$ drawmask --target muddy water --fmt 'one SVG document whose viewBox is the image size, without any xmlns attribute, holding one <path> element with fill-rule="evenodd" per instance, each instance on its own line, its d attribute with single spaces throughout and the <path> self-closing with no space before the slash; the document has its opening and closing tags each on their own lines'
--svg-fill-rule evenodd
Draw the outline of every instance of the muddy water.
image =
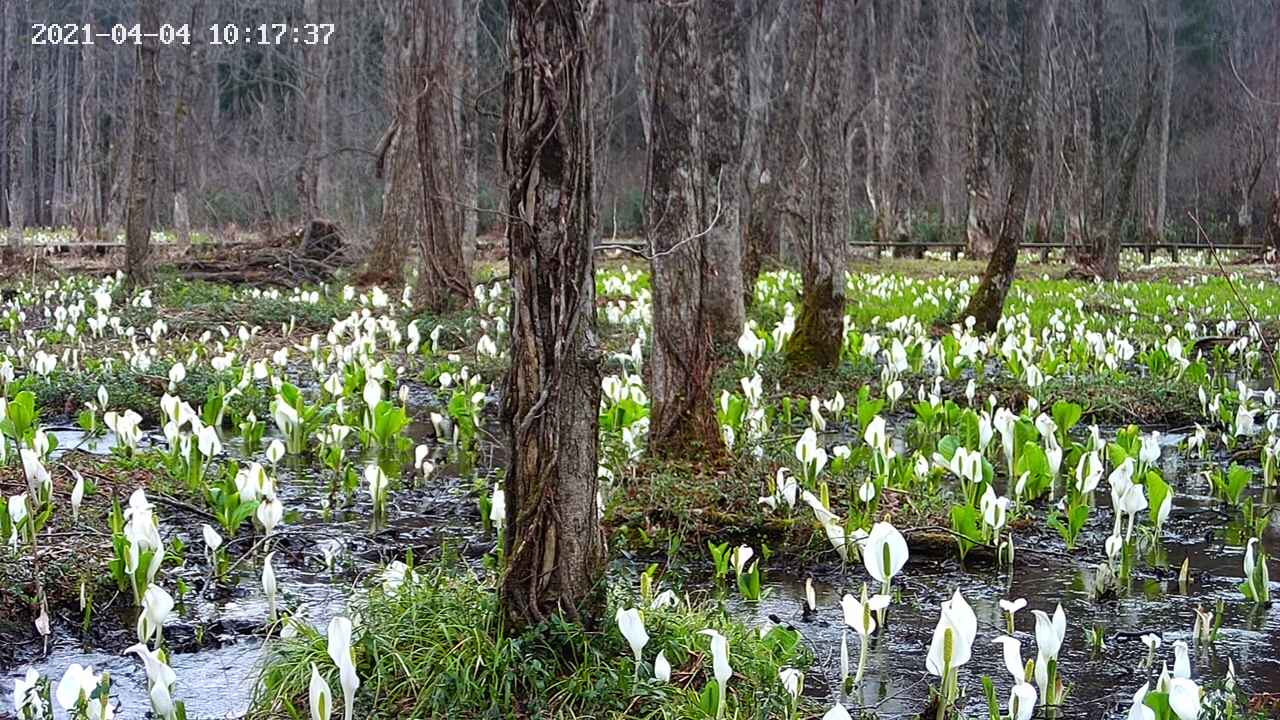
<svg viewBox="0 0 1280 720">
<path fill-rule="evenodd" d="M 970 717 L 986 713 L 979 677 L 992 676 L 1003 705 L 1011 684 L 994 638 L 1005 630 L 998 599 L 1024 597 L 1029 603 L 1016 620 L 1025 660 L 1035 653 L 1033 608 L 1050 612 L 1061 601 L 1068 619 L 1068 634 L 1060 659 L 1061 671 L 1073 689 L 1062 717 L 1114 716 L 1151 673 L 1138 667 L 1147 652 L 1137 633 L 1158 632 L 1165 642 L 1159 657 L 1172 661 L 1172 642 L 1181 639 L 1192 645 L 1195 678 L 1222 678 L 1230 658 L 1243 685 L 1254 692 L 1280 689 L 1280 610 L 1252 608 L 1236 589 L 1241 577 L 1241 534 L 1211 497 L 1204 477 L 1169 451 L 1163 466 L 1178 495 L 1160 543 L 1146 542 L 1142 561 L 1119 598 L 1095 602 L 1089 593 L 1111 520 L 1104 489 L 1077 551 L 1068 552 L 1055 532 L 1032 529 L 1018 531 L 1016 571 L 998 571 L 981 557 L 962 567 L 952 552 L 916 553 L 894 584 L 898 597 L 890 609 L 888 623 L 871 641 L 864 683 L 843 701 L 884 717 L 913 717 L 925 707 L 931 680 L 923 664 L 940 603 L 958 588 L 974 608 L 980 627 L 971 662 L 960 673 Z M 285 464 L 280 470 L 279 490 L 288 513 L 274 543 L 274 564 L 282 594 L 278 605 L 320 627 L 344 607 L 347 594 L 381 563 L 400 558 L 411 548 L 419 559 L 429 558 L 447 541 L 477 559 L 492 543 L 476 533 L 479 522 L 473 482 L 447 463 L 445 448 L 434 446 L 440 470 L 430 481 L 394 491 L 386 518 L 374 526 L 367 491 L 359 490 L 354 506 L 326 509 L 330 486 L 313 468 Z M 165 629 L 179 680 L 177 691 L 192 720 L 241 717 L 247 707 L 262 655 L 268 608 L 259 582 L 260 559 L 250 556 L 227 583 L 207 587 L 200 562 L 178 573 L 194 590 Z M 775 619 L 796 626 L 817 657 L 806 681 L 806 693 L 827 703 L 838 699 L 840 640 L 843 628 L 839 599 L 844 592 L 856 593 L 865 573 L 825 562 L 802 573 L 766 572 L 767 597 L 756 606 L 730 599 L 729 610 L 745 621 L 766 626 Z M 7 698 L 14 678 L 31 666 L 56 680 L 72 661 L 111 671 L 119 718 L 143 718 L 149 705 L 141 663 L 117 653 L 132 641 L 130 612 L 97 619 L 116 628 L 107 650 L 82 647 L 72 617 L 58 624 L 50 654 L 32 663 L 4 669 L 0 689 Z M 1211 648 L 1195 648 L 1191 635 L 1196 606 L 1211 608 L 1220 600 L 1226 605 L 1220 638 Z M 188 541 L 191 553 L 200 553 L 199 519 L 179 518 L 161 507 L 163 529 Z M 801 613 L 806 575 L 815 578 L 819 611 L 807 620 Z M 1084 631 L 1092 627 L 1105 627 L 1106 643 L 1100 654 L 1091 650 Z M 482 453 L 479 475 L 484 478 L 503 462 L 495 449 Z M 1190 559 L 1193 580 L 1183 593 L 1176 575 L 1184 557 Z M 1280 530 L 1273 526 L 1264 540 L 1272 557 L 1280 556 Z M 255 539 L 247 536 L 230 540 L 233 558 L 243 554 Z M 80 443 L 73 431 L 59 438 L 64 448 Z M 859 639 L 850 633 L 850 658 L 856 665 Z M 109 444 L 84 444 L 80 448 L 105 451 Z M 425 439 L 425 428 L 415 425 L 410 434 Z M 228 453 L 239 454 L 235 440 L 228 441 Z M 1272 575 L 1280 578 L 1280 565 L 1272 564 Z"/>
</svg>

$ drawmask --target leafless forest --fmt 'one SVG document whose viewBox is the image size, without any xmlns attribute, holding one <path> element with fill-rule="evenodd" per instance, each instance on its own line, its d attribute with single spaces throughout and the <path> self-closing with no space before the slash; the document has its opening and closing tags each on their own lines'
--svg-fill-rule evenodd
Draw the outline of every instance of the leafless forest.
<svg viewBox="0 0 1280 720">
<path fill-rule="evenodd" d="M 0 220 L 9 227 L 74 227 L 87 236 L 113 235 L 126 225 L 132 155 L 141 136 L 156 157 L 147 213 L 153 225 L 185 233 L 191 227 L 276 231 L 310 217 L 327 217 L 378 246 L 384 269 L 419 223 L 444 224 L 470 239 L 502 226 L 501 132 L 507 13 L 502 0 L 305 0 L 182 0 L 168 4 L 119 0 L 8 0 L 0 17 L 0 193 Z M 842 231 L 859 240 L 897 243 L 966 238 L 973 254 L 988 252 L 999 229 L 1002 202 L 1018 173 L 1008 147 L 1018 131 L 1019 42 L 1035 2 L 881 0 L 817 3 L 777 0 L 729 0 L 709 4 L 696 35 L 700 63 L 718 67 L 698 99 L 731 137 L 718 187 L 740 210 L 747 271 L 795 241 L 816 183 L 828 194 Z M 1106 264 L 1105 238 L 1192 237 L 1186 211 L 1197 213 L 1216 240 L 1265 239 L 1280 191 L 1280 11 L 1270 0 L 1085 0 L 1046 7 L 1026 130 L 1031 164 L 1023 227 L 1026 238 L 1068 243 Z M 651 41 L 654 2 L 600 2 L 591 24 L 596 203 L 601 236 L 643 234 L 648 138 L 655 132 L 651 97 L 666 69 Z M 134 45 L 31 44 L 34 23 L 132 24 L 148 11 L 157 22 L 189 25 L 197 36 L 191 43 L 153 44 L 155 83 L 141 83 Z M 209 44 L 209 25 L 333 23 L 329 43 Z M 830 125 L 813 138 L 796 131 L 814 113 Z M 814 171 L 810 141 L 822 143 L 820 173 Z M 418 214 L 424 194 L 441 212 Z"/>
</svg>

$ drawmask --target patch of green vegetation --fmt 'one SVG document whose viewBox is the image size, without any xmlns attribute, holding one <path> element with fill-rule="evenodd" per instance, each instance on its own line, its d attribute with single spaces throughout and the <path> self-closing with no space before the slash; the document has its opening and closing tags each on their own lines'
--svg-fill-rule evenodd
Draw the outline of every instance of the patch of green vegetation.
<svg viewBox="0 0 1280 720">
<path fill-rule="evenodd" d="M 555 718 L 600 717 L 654 718 L 707 717 L 700 694 L 713 678 L 709 638 L 699 632 L 710 627 L 726 636 L 734 675 L 728 686 L 726 716 L 741 718 L 784 717 L 791 702 L 777 676 L 783 666 L 805 669 L 813 659 L 797 632 L 779 626 L 764 635 L 705 606 L 684 606 L 644 610 L 643 617 L 649 637 L 638 679 L 632 653 L 612 620 L 595 632 L 557 620 L 516 636 L 505 635 L 496 593 L 488 580 L 442 567 L 418 570 L 418 579 L 390 592 L 376 585 L 357 600 L 352 615 L 359 618 L 353 643 L 361 685 L 357 693 L 355 716 L 373 719 L 415 717 L 488 718 L 544 717 Z M 307 691 L 313 662 L 330 685 L 336 706 L 341 708 L 342 690 L 323 635 L 307 625 L 293 638 L 273 644 L 249 717 L 307 717 Z M 673 669 L 669 683 L 653 679 L 653 661 L 661 650 Z M 615 596 L 606 617 L 614 617 L 613 607 L 630 606 Z"/>
<path fill-rule="evenodd" d="M 104 363 L 99 359 L 86 359 L 83 368 L 72 373 L 57 368 L 45 378 L 29 375 L 15 381 L 13 388 L 18 391 L 29 390 L 35 394 L 42 415 L 46 417 L 74 417 L 88 402 L 95 402 L 98 385 L 105 387 L 109 395 L 109 409 L 132 409 L 149 424 L 155 425 L 160 417 L 160 398 L 167 392 L 169 370 L 175 362 L 172 358 L 156 361 L 145 373 L 126 365 L 117 358 L 112 364 Z M 229 389 L 236 384 L 230 375 L 214 371 L 208 364 L 186 365 L 186 377 L 176 393 L 197 408 L 204 402 L 212 389 Z M 269 417 L 269 397 L 262 388 L 252 385 L 228 400 L 226 415 L 229 419 L 240 417 L 252 410 L 260 419 Z"/>
</svg>

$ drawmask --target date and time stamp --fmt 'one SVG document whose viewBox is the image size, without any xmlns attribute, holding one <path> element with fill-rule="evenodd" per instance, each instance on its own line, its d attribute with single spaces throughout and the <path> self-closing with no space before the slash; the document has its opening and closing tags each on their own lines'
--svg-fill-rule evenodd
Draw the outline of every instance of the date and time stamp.
<svg viewBox="0 0 1280 720">
<path fill-rule="evenodd" d="M 223 23 L 197 27 L 187 24 L 162 24 L 155 28 L 146 28 L 139 24 L 116 24 L 105 26 L 83 23 L 36 23 L 31 26 L 31 45 L 54 46 L 115 45 L 140 45 L 147 40 L 153 40 L 162 45 L 180 45 L 203 44 L 216 46 L 329 45 L 337 31 L 334 23 L 265 23 L 249 24 Z"/>
</svg>

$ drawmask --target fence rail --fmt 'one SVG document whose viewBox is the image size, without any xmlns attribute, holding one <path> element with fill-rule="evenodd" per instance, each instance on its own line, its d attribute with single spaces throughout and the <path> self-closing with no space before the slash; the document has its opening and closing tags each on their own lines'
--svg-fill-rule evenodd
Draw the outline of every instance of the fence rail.
<svg viewBox="0 0 1280 720">
<path fill-rule="evenodd" d="M 969 244 L 965 240 L 948 240 L 925 242 L 900 242 L 884 243 L 873 240 L 853 239 L 848 242 L 849 247 L 876 249 L 878 255 L 886 251 L 903 250 L 921 254 L 927 251 L 948 251 L 952 260 L 956 260 Z M 1161 241 L 1157 242 L 1123 242 L 1120 247 L 1127 250 L 1142 250 L 1145 262 L 1150 263 L 1156 252 L 1168 252 L 1172 261 L 1177 262 L 1179 250 L 1205 250 L 1211 247 L 1208 243 L 1193 241 Z M 641 238 L 616 238 L 598 242 L 596 250 L 618 250 L 642 254 L 648 244 Z M 1078 247 L 1062 242 L 1040 242 L 1025 242 L 1020 245 L 1021 250 L 1039 250 L 1044 260 L 1048 259 L 1050 252 L 1057 250 L 1066 251 Z M 1214 249 L 1226 251 L 1249 251 L 1261 253 L 1268 249 L 1264 243 L 1255 242 L 1247 243 L 1230 242 L 1213 244 Z"/>
</svg>

